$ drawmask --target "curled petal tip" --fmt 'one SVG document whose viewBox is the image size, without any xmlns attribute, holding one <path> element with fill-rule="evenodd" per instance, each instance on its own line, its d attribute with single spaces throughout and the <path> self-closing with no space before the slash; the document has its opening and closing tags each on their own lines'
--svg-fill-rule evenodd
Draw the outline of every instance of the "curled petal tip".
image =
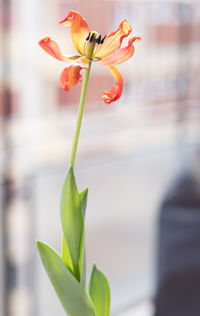
<svg viewBox="0 0 200 316">
<path fill-rule="evenodd" d="M 136 40 L 142 40 L 142 37 L 134 37 L 130 39 L 134 41 L 131 42 L 134 42 Z"/>
<path fill-rule="evenodd" d="M 101 47 L 97 54 L 95 56 L 102 59 L 108 56 L 114 52 L 116 50 L 120 48 L 123 40 L 126 37 L 131 33 L 132 29 L 131 25 L 129 24 L 127 20 L 123 20 L 120 24 L 117 30 L 111 33 L 105 37 Z"/>
<path fill-rule="evenodd" d="M 74 11 L 70 11 L 65 19 L 59 22 L 59 24 L 60 24 L 64 26 L 71 27 L 72 22 L 75 15 L 78 14 L 78 13 Z"/>
<path fill-rule="evenodd" d="M 70 90 L 66 84 L 63 88 L 67 94 L 68 92 L 69 94 Z"/>
<path fill-rule="evenodd" d="M 112 100 L 112 99 L 108 94 L 104 93 L 103 92 L 102 99 L 106 105 L 108 105 L 112 102 L 115 100 Z"/>
<path fill-rule="evenodd" d="M 60 22 L 61 25 L 66 26 L 71 28 L 71 38 L 74 46 L 78 53 L 82 55 L 85 55 L 85 41 L 88 35 L 89 31 L 88 25 L 86 21 L 84 19 L 78 12 L 74 11 L 70 11 L 65 19 Z"/>
<path fill-rule="evenodd" d="M 65 19 L 59 22 L 59 24 L 60 24 L 67 27 L 71 27 L 71 22 L 69 22 L 69 21 Z"/>
<path fill-rule="evenodd" d="M 42 39 L 37 43 L 42 47 L 43 43 L 48 42 L 50 39 L 50 37 L 46 37 Z"/>
<path fill-rule="evenodd" d="M 116 82 L 110 91 L 104 91 L 102 97 L 102 99 L 107 105 L 119 99 L 121 96 L 123 88 L 123 79 L 121 75 L 118 70 L 114 67 L 113 66 L 109 66 L 108 68 L 113 77 L 115 78 Z"/>
<path fill-rule="evenodd" d="M 122 91 L 122 87 L 118 84 L 116 83 L 109 92 L 104 91 L 102 95 L 102 99 L 104 102 L 104 103 L 108 105 L 113 102 L 117 100 L 121 97 Z"/>
<path fill-rule="evenodd" d="M 129 23 L 125 18 L 121 23 L 119 27 L 121 28 L 125 36 L 127 36 L 131 33 L 132 29 L 131 25 Z"/>
</svg>

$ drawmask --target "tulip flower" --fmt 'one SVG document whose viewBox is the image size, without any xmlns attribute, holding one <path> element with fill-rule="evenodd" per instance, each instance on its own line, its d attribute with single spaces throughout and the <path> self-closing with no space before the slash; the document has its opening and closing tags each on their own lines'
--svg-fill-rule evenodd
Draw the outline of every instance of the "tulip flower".
<svg viewBox="0 0 200 316">
<path fill-rule="evenodd" d="M 115 66 L 129 59 L 134 54 L 134 47 L 133 42 L 141 37 L 134 37 L 130 38 L 128 43 L 125 47 L 121 48 L 122 40 L 129 35 L 132 29 L 129 23 L 124 19 L 117 30 L 106 36 L 102 36 L 94 31 L 90 31 L 86 22 L 78 12 L 71 11 L 66 18 L 60 24 L 71 28 L 71 37 L 73 44 L 79 54 L 71 57 L 64 56 L 57 43 L 47 36 L 38 43 L 49 55 L 63 62 L 67 62 L 68 66 L 62 71 L 60 79 L 60 84 L 67 93 L 72 88 L 77 85 L 81 78 L 80 70 L 85 69 L 78 111 L 74 137 L 69 164 L 69 170 L 65 179 L 62 191 L 60 212 L 63 235 L 61 255 L 42 241 L 37 241 L 38 250 L 44 267 L 65 311 L 68 316 L 110 316 L 110 288 L 108 280 L 102 271 L 94 264 L 90 277 L 88 287 L 86 284 L 86 261 L 85 238 L 85 216 L 87 201 L 88 190 L 86 189 L 81 192 L 77 188 L 74 172 L 74 167 L 77 148 L 85 103 L 87 89 L 90 71 L 92 63 L 96 63 L 100 65 L 107 66 L 116 82 L 110 91 L 104 92 L 102 98 L 107 105 L 119 99 L 122 93 L 123 85 L 123 80 L 121 75 Z"/>
<path fill-rule="evenodd" d="M 60 85 L 68 93 L 70 88 L 72 88 L 77 85 L 81 78 L 80 71 L 88 68 L 90 63 L 93 62 L 100 65 L 107 66 L 111 74 L 114 78 L 117 81 L 110 91 L 103 92 L 102 98 L 107 105 L 120 98 L 123 88 L 123 78 L 115 66 L 122 63 L 131 58 L 134 52 L 134 46 L 133 44 L 135 40 L 140 40 L 140 37 L 131 37 L 128 43 L 125 47 L 121 48 L 122 41 L 131 33 L 132 29 L 127 20 L 123 20 L 116 31 L 114 31 L 108 35 L 103 36 L 94 31 L 90 31 L 87 23 L 81 15 L 75 11 L 71 11 L 64 20 L 59 23 L 62 25 L 71 28 L 71 37 L 73 44 L 79 55 L 68 57 L 64 56 L 56 42 L 49 37 L 46 37 L 40 40 L 39 44 L 48 54 L 61 61 L 70 63 L 63 71 L 60 78 Z"/>
</svg>

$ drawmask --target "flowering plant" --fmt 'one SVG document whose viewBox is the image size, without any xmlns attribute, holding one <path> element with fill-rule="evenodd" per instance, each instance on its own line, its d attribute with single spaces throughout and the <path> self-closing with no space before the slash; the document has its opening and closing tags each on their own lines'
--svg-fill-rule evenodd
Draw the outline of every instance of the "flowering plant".
<svg viewBox="0 0 200 316">
<path fill-rule="evenodd" d="M 63 62 L 67 62 L 68 66 L 62 71 L 60 79 L 60 85 L 67 92 L 76 85 L 80 81 L 81 77 L 80 70 L 85 69 L 75 132 L 70 161 L 70 166 L 63 186 L 61 198 L 61 219 L 63 232 L 62 251 L 61 255 L 44 243 L 37 241 L 37 245 L 42 262 L 54 288 L 68 316 L 108 316 L 110 309 L 110 289 L 108 281 L 103 272 L 98 269 L 94 263 L 90 278 L 88 288 L 86 288 L 86 263 L 85 240 L 85 226 L 84 226 L 88 189 L 79 193 L 77 187 L 74 174 L 74 165 L 83 114 L 88 83 L 90 71 L 92 63 L 96 63 L 108 67 L 116 82 L 110 91 L 104 92 L 102 98 L 107 105 L 120 98 L 123 88 L 123 80 L 121 75 L 115 66 L 129 59 L 134 54 L 134 49 L 133 42 L 141 37 L 131 37 L 126 47 L 121 48 L 122 40 L 130 34 L 132 29 L 129 23 L 125 20 L 120 24 L 117 30 L 103 37 L 95 31 L 89 31 L 88 24 L 79 13 L 72 10 L 60 24 L 71 28 L 71 39 L 79 55 L 67 57 L 63 55 L 57 43 L 47 36 L 38 43 L 48 54 Z"/>
</svg>

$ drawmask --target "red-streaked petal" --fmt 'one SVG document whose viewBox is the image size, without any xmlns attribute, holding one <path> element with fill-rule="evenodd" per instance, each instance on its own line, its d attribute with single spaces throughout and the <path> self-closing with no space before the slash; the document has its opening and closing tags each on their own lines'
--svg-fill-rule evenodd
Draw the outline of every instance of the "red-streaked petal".
<svg viewBox="0 0 200 316">
<path fill-rule="evenodd" d="M 122 21 L 117 30 L 111 33 L 105 38 L 104 42 L 101 47 L 95 55 L 95 57 L 101 58 L 101 59 L 109 55 L 115 50 L 121 47 L 122 40 L 129 35 L 132 30 L 131 26 L 126 19 L 123 21 Z"/>
<path fill-rule="evenodd" d="M 53 57 L 61 61 L 66 61 L 66 58 L 62 53 L 58 45 L 55 41 L 51 40 L 51 38 L 50 37 L 46 37 L 39 41 L 39 44 L 44 50 L 46 52 Z M 73 60 L 79 57 L 80 56 L 75 56 L 71 58 L 69 59 L 72 60 Z"/>
<path fill-rule="evenodd" d="M 75 56 L 69 57 L 63 55 L 57 43 L 49 37 L 46 37 L 39 41 L 39 44 L 44 50 L 46 52 L 53 57 L 61 61 L 70 63 L 71 64 L 79 66 L 77 65 L 79 65 L 83 68 L 88 68 L 88 60 L 84 57 L 77 55 L 79 56 Z"/>
<path fill-rule="evenodd" d="M 116 82 L 115 84 L 110 91 L 104 91 L 102 97 L 102 98 L 106 104 L 110 104 L 110 103 L 119 99 L 122 93 L 123 87 L 123 79 L 121 75 L 117 69 L 113 66 L 108 66 L 110 67 L 107 67 L 114 78 L 115 78 Z"/>
<path fill-rule="evenodd" d="M 83 68 L 79 66 L 75 66 L 71 65 L 71 66 L 65 68 L 62 72 L 60 78 L 60 84 L 63 89 L 67 92 L 69 92 L 69 89 L 74 87 L 77 85 L 81 78 L 81 76 L 80 72 Z"/>
<path fill-rule="evenodd" d="M 117 65 L 123 62 L 124 62 L 130 58 L 131 58 L 134 52 L 134 47 L 133 43 L 135 40 L 139 40 L 142 38 L 138 37 L 132 37 L 134 38 L 130 38 L 129 41 L 128 45 L 126 47 L 115 50 L 113 53 L 108 56 L 97 62 L 98 64 L 107 66 L 110 65 Z"/>
<path fill-rule="evenodd" d="M 85 55 L 85 45 L 86 39 L 88 35 L 89 31 L 88 25 L 86 21 L 84 19 L 78 12 L 72 11 L 71 11 L 66 18 L 62 21 L 59 23 L 61 24 L 68 27 L 71 27 L 71 37 L 73 44 L 75 48 L 81 55 Z"/>
<path fill-rule="evenodd" d="M 46 37 L 39 41 L 39 44 L 44 50 L 46 52 L 53 57 L 59 60 L 64 62 L 68 61 L 72 61 L 78 59 L 80 56 L 67 57 L 63 55 L 57 43 L 49 37 Z"/>
</svg>

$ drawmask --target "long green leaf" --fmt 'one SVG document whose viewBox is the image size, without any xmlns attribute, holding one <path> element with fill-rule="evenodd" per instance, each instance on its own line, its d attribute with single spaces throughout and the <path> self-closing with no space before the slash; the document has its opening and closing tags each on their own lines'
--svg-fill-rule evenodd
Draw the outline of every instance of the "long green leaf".
<svg viewBox="0 0 200 316">
<path fill-rule="evenodd" d="M 86 256 L 85 243 L 85 239 L 84 232 L 82 238 L 81 250 L 81 254 L 80 258 L 83 260 L 80 260 L 81 279 L 80 281 L 83 286 L 85 287 L 86 285 Z M 85 219 L 85 216 L 87 204 L 88 188 L 85 189 L 85 190 L 80 193 L 81 202 L 82 206 L 82 211 L 84 219 Z"/>
<path fill-rule="evenodd" d="M 73 265 L 74 275 L 79 282 L 81 275 L 80 266 L 80 261 L 82 241 L 84 229 L 84 223 L 80 196 L 76 184 L 72 166 L 69 170 L 65 181 L 63 187 L 61 199 L 61 219 L 65 240 L 67 244 Z"/>
<path fill-rule="evenodd" d="M 61 259 L 60 255 L 47 245 L 37 240 L 37 245 L 40 255 L 42 261 L 45 269 L 58 296 L 68 316 L 96 316 L 94 307 L 92 302 L 87 293 L 80 283 L 75 279 Z"/>
<path fill-rule="evenodd" d="M 82 206 L 82 211 L 84 219 L 85 219 L 85 216 L 87 204 L 88 189 L 87 187 L 85 190 L 80 193 L 80 195 Z"/>
<path fill-rule="evenodd" d="M 89 284 L 89 294 L 95 307 L 96 312 L 96 316 L 109 316 L 110 304 L 110 289 L 108 281 L 104 274 L 99 270 L 97 269 L 95 264 L 94 263 Z"/>
<path fill-rule="evenodd" d="M 75 272 L 74 274 L 74 268 L 72 262 L 71 256 L 66 242 L 65 239 L 64 235 L 63 234 L 62 245 L 62 259 L 63 261 L 66 265 L 70 271 L 74 276 Z"/>
</svg>

